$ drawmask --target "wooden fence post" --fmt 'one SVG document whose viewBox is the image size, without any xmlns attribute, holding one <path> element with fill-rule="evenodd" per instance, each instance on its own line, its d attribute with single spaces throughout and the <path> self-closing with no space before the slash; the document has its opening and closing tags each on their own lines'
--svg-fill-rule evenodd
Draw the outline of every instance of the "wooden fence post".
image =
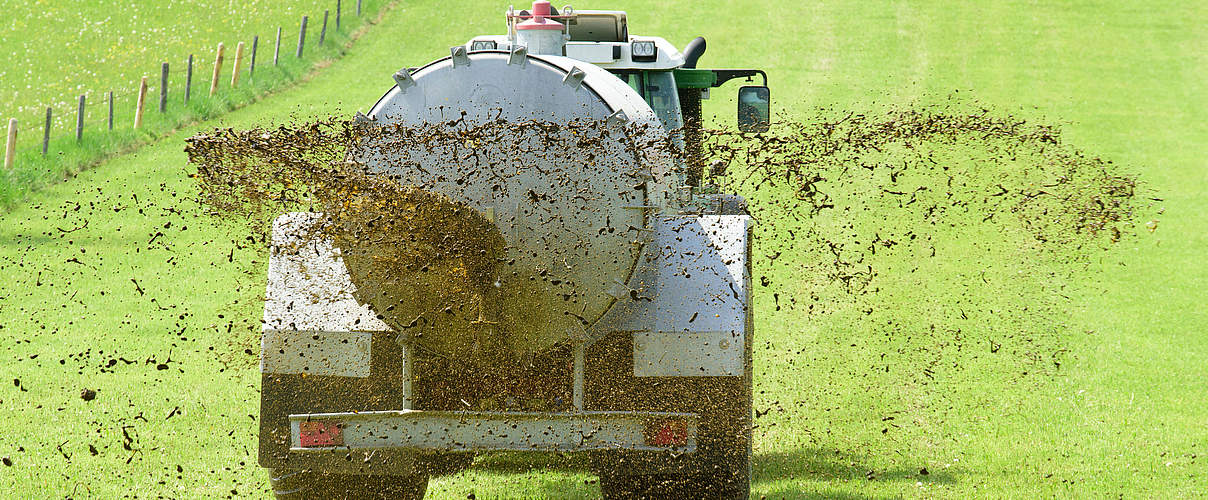
<svg viewBox="0 0 1208 500">
<path fill-rule="evenodd" d="M 186 81 L 185 94 L 184 101 L 186 105 L 189 100 L 191 92 L 191 82 L 193 71 L 193 65 L 194 55 L 190 54 L 188 58 L 187 66 Z"/>
<path fill-rule="evenodd" d="M 112 130 L 114 125 L 114 96 L 112 91 L 109 91 L 108 94 L 109 113 L 108 114 L 108 126 L 109 130 Z"/>
<path fill-rule="evenodd" d="M 79 100 L 77 117 L 76 138 L 78 143 L 82 138 L 84 120 L 85 102 L 85 95 L 80 95 Z"/>
<path fill-rule="evenodd" d="M 141 127 L 147 87 L 147 77 L 143 76 L 141 80 L 140 86 L 137 97 L 136 109 L 135 113 L 134 128 L 137 129 Z"/>
<path fill-rule="evenodd" d="M 161 68 L 161 82 L 160 95 L 159 110 L 162 114 L 166 112 L 168 89 L 169 67 L 169 62 L 163 62 Z"/>
<path fill-rule="evenodd" d="M 298 43 L 296 51 L 296 57 L 301 58 L 302 56 L 305 38 L 307 24 L 308 22 L 308 16 L 303 16 L 301 22 L 301 30 L 300 28 Z"/>
<path fill-rule="evenodd" d="M 335 22 L 336 30 L 339 31 L 341 27 L 341 20 L 342 0 L 337 0 L 337 4 Z"/>
<path fill-rule="evenodd" d="M 249 69 L 249 76 L 254 75 L 254 71 L 256 66 L 256 60 L 258 48 L 258 35 L 254 36 L 251 51 L 251 59 Z"/>
<path fill-rule="evenodd" d="M 276 34 L 276 42 L 274 52 L 273 65 L 277 67 L 278 63 L 280 50 L 282 29 L 283 28 L 279 27 Z"/>
<path fill-rule="evenodd" d="M 325 38 L 329 15 L 329 11 L 325 10 L 324 15 L 320 36 L 318 44 L 323 45 L 325 41 Z"/>
<path fill-rule="evenodd" d="M 212 77 L 211 88 L 210 86 L 209 96 L 214 96 L 217 90 L 221 67 L 223 59 L 224 47 L 224 43 L 219 43 L 216 50 L 216 55 Z"/>
<path fill-rule="evenodd" d="M 244 47 L 244 42 L 238 42 L 237 45 L 232 68 L 232 75 L 231 84 L 232 88 L 237 87 L 239 80 L 241 69 Z"/>
<path fill-rule="evenodd" d="M 8 131 L 6 145 L 6 150 L 4 164 L 5 169 L 8 171 L 12 170 L 15 158 L 15 154 L 17 131 L 17 120 L 14 118 L 10 118 L 8 126 Z"/>
<path fill-rule="evenodd" d="M 42 148 L 42 156 L 46 157 L 48 150 L 48 144 L 52 122 L 52 107 L 47 107 L 46 111 L 46 115 L 44 133 L 43 143 Z"/>
</svg>

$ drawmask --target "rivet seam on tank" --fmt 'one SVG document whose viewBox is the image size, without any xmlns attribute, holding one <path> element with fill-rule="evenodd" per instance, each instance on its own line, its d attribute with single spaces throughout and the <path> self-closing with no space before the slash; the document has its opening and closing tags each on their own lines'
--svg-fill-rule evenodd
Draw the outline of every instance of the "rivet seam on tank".
<svg viewBox="0 0 1208 500">
<path fill-rule="evenodd" d="M 395 81 L 400 92 L 405 92 L 408 88 L 417 85 L 407 68 L 404 68 L 393 74 L 393 78 Z"/>
<path fill-rule="evenodd" d="M 519 64 L 522 68 L 527 64 L 527 48 L 524 46 L 514 46 L 512 49 L 508 59 L 508 65 Z"/>
<path fill-rule="evenodd" d="M 563 78 L 563 83 L 569 85 L 577 90 L 581 86 L 582 82 L 586 75 L 586 73 L 577 67 L 573 67 Z"/>
<path fill-rule="evenodd" d="M 454 67 L 461 66 L 466 66 L 470 65 L 470 57 L 469 59 L 465 46 L 458 46 L 450 47 L 453 65 Z"/>
</svg>

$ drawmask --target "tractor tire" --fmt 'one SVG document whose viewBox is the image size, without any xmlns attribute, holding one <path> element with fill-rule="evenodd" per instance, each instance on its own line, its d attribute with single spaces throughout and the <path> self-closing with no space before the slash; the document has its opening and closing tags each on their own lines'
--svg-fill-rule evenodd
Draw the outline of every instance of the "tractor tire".
<svg viewBox="0 0 1208 500">
<path fill-rule="evenodd" d="M 651 499 L 674 498 L 697 499 L 749 499 L 751 446 L 753 436 L 751 371 L 739 377 L 665 377 L 656 385 L 632 376 L 632 336 L 620 334 L 605 338 L 593 346 L 597 367 L 588 361 L 588 395 L 596 395 L 589 403 L 591 410 L 620 411 L 685 411 L 699 414 L 696 452 L 674 459 L 675 464 L 659 464 L 640 457 L 627 458 L 623 453 L 605 453 L 594 457 L 592 467 L 599 477 L 603 497 L 607 499 Z M 750 366 L 750 346 L 748 336 L 745 365 Z"/>
<path fill-rule="evenodd" d="M 748 387 L 742 379 L 709 381 L 707 386 L 697 385 L 698 390 L 708 387 L 710 393 L 731 396 L 717 398 L 711 403 L 695 409 L 700 415 L 697 452 L 680 471 L 645 474 L 630 469 L 623 464 L 616 464 L 611 468 L 598 467 L 602 494 L 605 499 L 629 500 L 644 499 L 707 499 L 744 500 L 749 499 L 750 479 L 750 444 L 752 436 L 750 399 L 743 396 Z"/>
<path fill-rule="evenodd" d="M 348 500 L 373 499 L 412 500 L 421 500 L 426 492 L 428 475 L 413 475 L 407 476 L 383 475 L 332 474 L 303 470 L 269 469 L 270 483 L 275 499 L 282 500 L 343 499 Z"/>
<path fill-rule="evenodd" d="M 707 499 L 748 500 L 750 493 L 750 452 L 745 446 L 740 449 L 731 450 L 731 454 L 725 458 L 704 457 L 694 464 L 691 472 L 648 474 L 636 474 L 626 470 L 624 465 L 617 469 L 598 471 L 602 496 L 607 500 Z"/>
</svg>

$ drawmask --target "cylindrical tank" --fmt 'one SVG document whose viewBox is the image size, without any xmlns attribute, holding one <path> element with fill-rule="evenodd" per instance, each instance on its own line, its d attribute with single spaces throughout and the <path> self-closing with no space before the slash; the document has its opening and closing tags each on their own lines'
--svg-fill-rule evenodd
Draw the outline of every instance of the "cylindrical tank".
<svg viewBox="0 0 1208 500">
<path fill-rule="evenodd" d="M 505 245 L 494 289 L 479 296 L 484 305 L 464 313 L 459 324 L 490 331 L 468 331 L 430 321 L 444 316 L 423 310 L 424 301 L 445 285 L 430 276 L 384 276 L 374 272 L 373 257 L 346 262 L 357 289 L 390 288 L 390 301 L 359 296 L 397 329 L 414 329 L 421 315 L 429 326 L 418 342 L 449 355 L 459 355 L 484 335 L 502 335 L 512 356 L 541 351 L 557 343 L 585 339 L 585 332 L 624 294 L 639 255 L 650 215 L 673 202 L 668 185 L 673 162 L 654 146 L 667 137 L 652 109 L 627 84 L 601 68 L 559 56 L 534 56 L 515 51 L 477 51 L 469 54 L 454 50 L 455 56 L 439 60 L 413 71 L 409 84 L 392 89 L 374 107 L 369 115 L 378 125 L 473 127 L 492 126 L 508 140 L 467 139 L 456 143 L 368 143 L 353 156 L 374 171 L 391 176 L 406 186 L 436 194 L 450 203 L 471 208 L 495 226 Z M 544 128 L 533 123 L 550 123 L 556 126 Z M 458 227 L 474 227 L 469 219 Z"/>
</svg>

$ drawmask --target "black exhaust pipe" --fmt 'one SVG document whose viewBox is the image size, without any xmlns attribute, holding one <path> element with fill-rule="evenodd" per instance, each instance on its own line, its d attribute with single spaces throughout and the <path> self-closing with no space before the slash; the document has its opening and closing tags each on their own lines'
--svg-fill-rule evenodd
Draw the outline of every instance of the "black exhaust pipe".
<svg viewBox="0 0 1208 500">
<path fill-rule="evenodd" d="M 684 56 L 684 63 L 683 68 L 690 69 L 696 68 L 697 60 L 705 53 L 706 47 L 706 40 L 702 37 L 698 36 L 688 44 L 685 47 L 683 52 Z"/>
</svg>

